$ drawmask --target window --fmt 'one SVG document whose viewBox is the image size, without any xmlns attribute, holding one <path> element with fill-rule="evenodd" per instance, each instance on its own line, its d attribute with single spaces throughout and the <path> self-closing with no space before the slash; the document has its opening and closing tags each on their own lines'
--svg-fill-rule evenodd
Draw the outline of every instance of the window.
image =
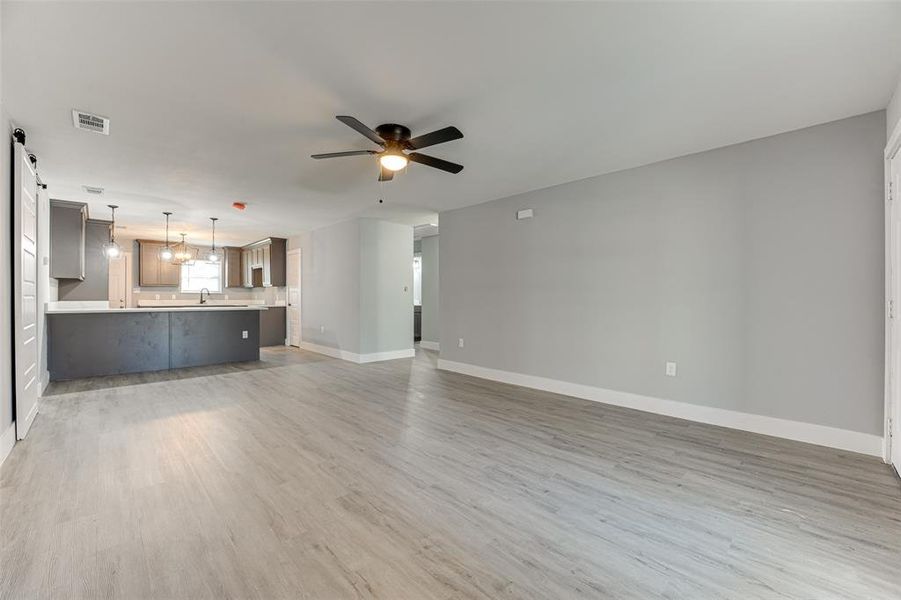
<svg viewBox="0 0 901 600">
<path fill-rule="evenodd" d="M 413 302 L 415 306 L 421 306 L 422 272 L 422 260 L 421 255 L 415 255 L 413 261 Z"/>
<path fill-rule="evenodd" d="M 181 284 L 180 288 L 181 292 L 200 292 L 203 288 L 207 288 L 211 293 L 220 293 L 222 289 L 221 277 L 222 271 L 221 263 L 211 263 L 199 260 L 191 265 L 182 265 L 181 270 Z"/>
</svg>

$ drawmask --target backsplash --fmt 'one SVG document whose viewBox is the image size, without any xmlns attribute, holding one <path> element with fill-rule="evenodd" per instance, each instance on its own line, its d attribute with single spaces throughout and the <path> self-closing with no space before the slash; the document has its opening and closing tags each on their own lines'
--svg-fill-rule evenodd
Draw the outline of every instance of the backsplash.
<svg viewBox="0 0 901 600">
<path fill-rule="evenodd" d="M 263 304 L 270 305 L 285 304 L 287 295 L 287 287 L 271 287 L 267 288 L 244 289 L 240 288 L 227 288 L 221 293 L 211 293 L 210 298 L 221 301 L 248 300 L 262 301 Z M 135 287 L 132 294 L 133 303 L 136 307 L 141 300 L 178 300 L 199 301 L 199 293 L 183 293 L 174 291 L 170 288 L 161 289 L 141 288 Z"/>
</svg>

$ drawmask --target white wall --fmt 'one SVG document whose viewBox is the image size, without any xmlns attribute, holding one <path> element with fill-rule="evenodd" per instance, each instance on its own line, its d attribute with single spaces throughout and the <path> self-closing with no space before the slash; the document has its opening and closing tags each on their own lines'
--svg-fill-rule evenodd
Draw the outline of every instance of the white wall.
<svg viewBox="0 0 901 600">
<path fill-rule="evenodd" d="M 440 283 L 442 359 L 650 397 L 879 435 L 883 432 L 883 150 L 886 141 L 885 113 L 880 111 L 811 128 L 441 213 Z M 515 211 L 533 207 L 535 218 L 517 222 Z M 678 377 L 665 377 L 665 361 L 677 361 Z M 465 338 L 465 348 L 457 348 L 457 338 Z"/>
<path fill-rule="evenodd" d="M 431 236 L 421 239 L 422 278 L 421 341 L 438 344 L 440 340 L 440 324 L 439 317 L 440 313 L 439 282 L 439 236 Z"/>
</svg>

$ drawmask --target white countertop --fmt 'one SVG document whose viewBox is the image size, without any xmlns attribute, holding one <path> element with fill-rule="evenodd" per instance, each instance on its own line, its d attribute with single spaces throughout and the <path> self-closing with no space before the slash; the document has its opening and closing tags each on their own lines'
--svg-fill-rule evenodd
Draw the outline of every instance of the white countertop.
<svg viewBox="0 0 901 600">
<path fill-rule="evenodd" d="M 110 308 L 107 301 L 100 302 L 48 302 L 46 314 L 84 314 L 107 313 L 137 313 L 160 312 L 199 312 L 222 311 L 244 311 L 251 310 L 256 311 L 267 310 L 267 306 L 261 305 L 238 306 L 234 305 L 202 305 L 198 304 L 187 306 L 166 306 L 131 308 Z"/>
</svg>

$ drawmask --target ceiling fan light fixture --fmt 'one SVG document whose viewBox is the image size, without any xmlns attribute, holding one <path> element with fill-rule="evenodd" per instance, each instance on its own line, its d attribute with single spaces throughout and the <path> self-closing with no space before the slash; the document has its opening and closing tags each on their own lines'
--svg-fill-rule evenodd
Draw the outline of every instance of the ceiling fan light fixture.
<svg viewBox="0 0 901 600">
<path fill-rule="evenodd" d="M 401 153 L 385 153 L 380 156 L 380 164 L 385 168 L 392 171 L 398 171 L 406 167 L 408 163 L 407 157 Z"/>
</svg>

